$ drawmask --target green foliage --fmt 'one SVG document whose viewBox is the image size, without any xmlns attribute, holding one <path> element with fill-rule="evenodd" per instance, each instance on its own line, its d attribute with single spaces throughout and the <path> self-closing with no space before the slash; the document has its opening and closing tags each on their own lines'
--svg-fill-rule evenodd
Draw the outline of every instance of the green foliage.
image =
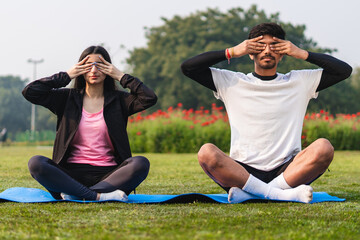
<svg viewBox="0 0 360 240">
<path fill-rule="evenodd" d="M 263 22 L 279 22 L 287 33 L 287 38 L 301 48 L 318 52 L 329 52 L 334 51 L 331 49 L 319 48 L 316 43 L 312 39 L 305 37 L 304 33 L 307 28 L 303 25 L 294 25 L 280 21 L 279 14 L 272 14 L 268 17 L 263 10 L 259 10 L 256 6 L 251 6 L 247 11 L 241 8 L 235 8 L 224 13 L 217 9 L 209 9 L 206 11 L 200 11 L 185 17 L 176 16 L 171 19 L 163 18 L 163 25 L 147 29 L 146 36 L 148 40 L 147 46 L 142 48 L 136 48 L 130 52 L 131 56 L 127 60 L 134 74 L 155 90 L 159 98 L 156 108 L 161 109 L 165 109 L 181 101 L 186 108 L 199 108 L 202 106 L 209 108 L 211 103 L 214 98 L 209 90 L 189 79 L 182 74 L 180 70 L 180 64 L 185 60 L 206 51 L 219 50 L 236 45 L 246 39 L 251 28 L 256 25 Z M 243 58 L 232 59 L 230 65 L 225 61 L 216 65 L 216 67 L 239 71 L 247 73 L 253 71 L 253 63 L 248 56 Z M 285 57 L 279 66 L 279 72 L 287 72 L 294 69 L 311 68 L 317 67 L 307 62 L 289 57 Z"/>
<path fill-rule="evenodd" d="M 29 141 L 36 142 L 44 142 L 44 141 L 48 142 L 52 141 L 52 143 L 55 139 L 55 131 L 49 130 L 35 131 L 35 133 L 32 140 L 30 140 L 31 138 L 31 133 L 28 129 L 27 131 L 19 133 L 17 133 L 15 137 L 15 141 L 20 142 L 25 142 Z"/>
<path fill-rule="evenodd" d="M 41 106 L 36 106 L 36 121 L 37 125 L 36 126 L 36 130 L 41 131 L 55 131 L 56 127 L 56 123 L 57 119 L 56 115 L 47 109 Z"/>
<path fill-rule="evenodd" d="M 132 120 L 128 126 L 128 133 L 132 151 L 137 152 L 143 152 L 166 153 L 170 152 L 179 153 L 197 152 L 202 145 L 207 142 L 210 142 L 216 145 L 225 152 L 229 151 L 230 133 L 229 125 L 217 112 L 210 115 L 206 115 L 201 110 L 196 113 L 191 110 L 185 110 L 177 109 L 166 112 L 160 111 L 148 116 L 146 121 L 141 113 L 131 119 Z M 210 122 L 214 117 L 218 118 L 217 121 Z"/>
<path fill-rule="evenodd" d="M 281 24 L 287 33 L 287 38 L 301 48 L 317 52 L 330 53 L 336 49 L 320 48 L 312 39 L 305 36 L 306 25 L 295 25 L 281 21 L 278 13 L 266 15 L 264 11 L 258 9 L 255 5 L 248 9 L 234 8 L 224 13 L 217 9 L 209 9 L 191 14 L 183 17 L 175 16 L 171 19 L 163 18 L 163 25 L 146 29 L 147 46 L 143 48 L 136 48 L 132 50 L 127 61 L 133 74 L 137 76 L 157 92 L 159 99 L 158 103 L 152 110 L 165 109 L 179 102 L 183 103 L 184 107 L 198 109 L 202 107 L 209 108 L 211 103 L 215 99 L 211 91 L 198 84 L 184 76 L 180 70 L 180 64 L 188 58 L 207 51 L 224 49 L 235 45 L 247 38 L 250 28 L 261 22 L 277 22 Z M 21 94 L 27 80 L 23 80 L 18 77 L 10 76 L 2 76 L 0 80 L 0 129 L 6 127 L 10 138 L 14 140 L 17 133 L 30 129 L 30 120 L 31 104 L 24 99 Z M 345 81 L 321 92 L 316 100 L 310 101 L 309 112 L 315 112 L 324 109 L 333 113 L 357 113 L 360 109 L 360 72 L 357 68 L 350 81 Z M 56 116 L 43 107 L 36 106 L 36 130 L 40 131 L 47 130 L 55 131 L 56 121 Z M 230 65 L 225 61 L 216 65 L 216 67 L 225 68 L 236 71 L 249 72 L 253 71 L 253 63 L 247 56 L 232 60 Z M 284 73 L 293 69 L 312 68 L 318 68 L 310 63 L 285 56 L 279 66 L 279 71 Z"/>
<path fill-rule="evenodd" d="M 22 96 L 21 92 L 25 85 L 25 81 L 20 79 L 19 77 L 9 76 L 0 77 L 0 129 L 7 128 L 9 135 L 14 134 L 18 132 L 26 130 L 30 123 L 30 114 L 31 106 Z"/>
<path fill-rule="evenodd" d="M 333 86 L 319 92 L 318 98 L 310 101 L 308 108 L 308 112 L 315 112 L 323 109 L 333 114 L 338 113 L 355 113 L 360 111 L 360 91 L 357 91 L 353 86 L 352 88 L 351 83 L 348 79 Z"/>
<path fill-rule="evenodd" d="M 208 142 L 217 145 L 223 152 L 228 152 L 230 145 L 230 128 L 226 114 L 213 104 L 212 111 L 202 110 L 193 111 L 192 109 L 186 110 L 179 108 L 174 109 L 170 108 L 166 112 L 158 110 L 157 112 L 148 115 L 141 113 L 131 118 L 128 127 L 128 132 L 131 148 L 133 152 L 174 153 L 180 153 L 197 152 L 203 144 Z M 307 114 L 305 117 L 302 135 L 302 144 L 304 148 L 319 138 L 326 138 L 331 142 L 336 150 L 360 150 L 360 112 L 356 114 L 339 114 L 335 117 L 324 111 L 319 113 Z"/>
<path fill-rule="evenodd" d="M 319 138 L 324 138 L 328 139 L 336 150 L 360 150 L 360 113 L 350 115 L 338 114 L 335 118 L 327 116 L 326 112 L 322 113 L 312 114 L 305 117 L 303 132 L 303 143 L 304 147 L 305 147 L 314 141 Z"/>
<path fill-rule="evenodd" d="M 226 113 L 222 111 L 223 107 L 217 107 L 214 103 L 211 110 L 206 110 L 202 109 L 193 111 L 193 109 L 186 110 L 181 107 L 174 108 L 170 107 L 167 111 L 158 111 L 147 115 L 146 111 L 136 114 L 130 118 L 128 126 L 128 134 L 132 151 L 137 152 L 168 153 L 196 153 L 204 143 L 212 143 L 219 147 L 223 152 L 229 152 L 230 142 L 230 129 Z M 326 138 L 331 142 L 336 150 L 360 150 L 360 112 L 356 114 L 337 114 L 335 117 L 322 110 L 318 113 L 307 114 L 304 120 L 302 136 L 302 144 L 304 148 L 319 138 Z M 34 140 L 29 143 L 30 135 L 29 130 L 16 134 L 15 139 L 18 143 L 11 143 L 16 145 L 25 144 L 51 145 L 55 137 L 55 131 L 50 130 L 36 131 Z"/>
<path fill-rule="evenodd" d="M 345 202 L 337 203 L 331 202 L 314 204 L 284 203 L 280 202 L 235 204 L 192 203 L 188 204 L 130 204 L 114 203 L 94 204 L 68 203 L 40 203 L 28 204 L 8 202 L 0 202 L 0 239 L 161 239 L 271 239 L 359 239 L 360 233 L 359 211 L 360 207 L 360 185 L 357 180 L 360 173 L 360 151 L 335 152 L 335 158 L 330 167 L 331 171 L 326 173 L 312 184 L 314 190 L 318 192 L 325 191 L 330 194 L 343 198 L 347 198 Z M 178 194 L 194 192 L 205 193 L 226 193 L 205 174 L 197 162 L 197 154 L 144 154 L 152 162 L 148 177 L 137 189 L 137 194 Z M 28 173 L 27 162 L 32 155 L 43 155 L 51 158 L 52 148 L 22 147 L 0 147 L 0 192 L 11 187 L 25 187 L 42 188 Z"/>
<path fill-rule="evenodd" d="M 9 136 L 12 140 L 15 140 L 15 136 L 19 133 L 23 132 L 30 129 L 31 105 L 30 103 L 26 101 L 22 95 L 22 91 L 26 84 L 26 80 L 23 80 L 18 77 L 10 76 L 6 76 L 4 77 L 0 77 L 0 129 L 7 128 Z M 36 106 L 36 130 L 55 130 L 56 118 L 50 111 L 40 106 Z"/>
<path fill-rule="evenodd" d="M 360 67 L 358 67 L 354 69 L 351 77 L 351 85 L 357 92 L 358 96 L 360 96 Z"/>
</svg>

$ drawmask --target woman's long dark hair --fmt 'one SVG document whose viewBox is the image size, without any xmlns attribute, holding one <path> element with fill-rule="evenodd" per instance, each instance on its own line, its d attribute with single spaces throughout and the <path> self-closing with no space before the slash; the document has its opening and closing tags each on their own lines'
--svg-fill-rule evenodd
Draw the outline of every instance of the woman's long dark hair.
<svg viewBox="0 0 360 240">
<path fill-rule="evenodd" d="M 79 59 L 79 63 L 83 59 L 90 54 L 99 54 L 107 61 L 111 63 L 111 61 L 109 53 L 101 46 L 90 46 L 83 51 Z M 115 82 L 113 78 L 107 75 L 106 76 L 104 82 L 104 92 L 109 91 L 116 89 L 115 86 Z M 81 76 L 76 77 L 75 80 L 74 88 L 80 90 L 84 89 L 86 85 L 86 82 L 82 74 Z"/>
</svg>

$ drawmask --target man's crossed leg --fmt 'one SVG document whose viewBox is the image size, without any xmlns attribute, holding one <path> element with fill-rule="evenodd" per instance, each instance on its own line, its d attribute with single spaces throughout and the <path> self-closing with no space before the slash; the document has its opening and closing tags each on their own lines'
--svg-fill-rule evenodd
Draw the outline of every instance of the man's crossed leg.
<svg viewBox="0 0 360 240">
<path fill-rule="evenodd" d="M 229 189 L 229 202 L 235 203 L 241 201 L 250 194 L 267 199 L 277 200 L 298 201 L 308 203 L 312 200 L 312 187 L 305 184 L 309 184 L 326 171 L 333 158 L 334 150 L 330 142 L 326 139 L 318 139 L 306 148 L 296 155 L 292 162 L 288 165 L 284 172 L 275 178 L 271 182 L 266 183 L 255 177 L 250 173 L 241 165 L 227 155 L 214 145 L 208 143 L 202 146 L 198 153 L 198 159 L 201 166 L 208 176 L 225 189 Z"/>
</svg>

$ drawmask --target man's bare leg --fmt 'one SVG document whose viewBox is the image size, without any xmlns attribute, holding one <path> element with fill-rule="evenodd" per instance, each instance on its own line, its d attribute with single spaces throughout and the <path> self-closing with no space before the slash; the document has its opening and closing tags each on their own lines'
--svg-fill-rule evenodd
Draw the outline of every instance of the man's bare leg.
<svg viewBox="0 0 360 240">
<path fill-rule="evenodd" d="M 302 185 L 293 189 L 284 190 L 272 187 L 271 185 L 265 183 L 248 173 L 245 168 L 238 164 L 214 145 L 209 143 L 202 146 L 198 154 L 198 159 L 201 166 L 210 178 L 214 180 L 217 183 L 224 187 L 237 188 L 229 191 L 229 201 L 239 202 L 236 196 L 232 195 L 233 191 L 237 196 L 243 196 L 241 189 L 251 194 L 269 199 L 284 200 L 291 200 L 305 202 L 310 202 L 312 198 L 312 187 Z"/>
<path fill-rule="evenodd" d="M 319 176 L 326 171 L 332 160 L 334 155 L 334 149 L 331 144 L 327 139 L 322 138 L 315 141 L 302 151 L 294 158 L 293 162 L 289 164 L 284 173 L 276 178 L 272 182 L 268 183 L 274 187 L 278 187 L 282 189 L 287 189 L 286 184 L 287 183 L 289 187 L 296 187 L 302 184 L 307 184 L 311 182 Z"/>
<path fill-rule="evenodd" d="M 200 149 L 198 153 L 198 160 L 200 165 L 208 176 L 217 183 L 224 187 L 234 187 L 234 186 L 242 188 L 246 182 L 249 177 L 249 174 L 246 169 L 236 162 L 217 147 L 212 144 L 208 143 L 203 145 Z"/>
</svg>

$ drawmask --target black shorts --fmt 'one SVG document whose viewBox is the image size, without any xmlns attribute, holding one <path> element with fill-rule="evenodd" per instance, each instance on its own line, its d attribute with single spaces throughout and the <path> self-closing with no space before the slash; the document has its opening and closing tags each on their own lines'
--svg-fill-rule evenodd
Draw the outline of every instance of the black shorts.
<svg viewBox="0 0 360 240">
<path fill-rule="evenodd" d="M 246 169 L 246 171 L 255 177 L 266 183 L 268 183 L 285 171 L 286 169 L 293 160 L 294 160 L 295 156 L 292 157 L 292 158 L 285 163 L 274 169 L 270 171 L 266 171 L 260 170 L 257 169 L 247 165 L 238 161 L 235 161 Z M 230 187 L 225 187 L 221 186 L 224 190 L 228 192 L 230 189 Z"/>
<path fill-rule="evenodd" d="M 276 168 L 272 170 L 268 171 L 259 170 L 257 169 L 242 163 L 237 161 L 236 162 L 243 166 L 248 172 L 257 178 L 261 180 L 266 183 L 268 183 L 285 171 L 286 169 L 293 160 L 295 156 L 290 159 L 290 160 Z"/>
</svg>

